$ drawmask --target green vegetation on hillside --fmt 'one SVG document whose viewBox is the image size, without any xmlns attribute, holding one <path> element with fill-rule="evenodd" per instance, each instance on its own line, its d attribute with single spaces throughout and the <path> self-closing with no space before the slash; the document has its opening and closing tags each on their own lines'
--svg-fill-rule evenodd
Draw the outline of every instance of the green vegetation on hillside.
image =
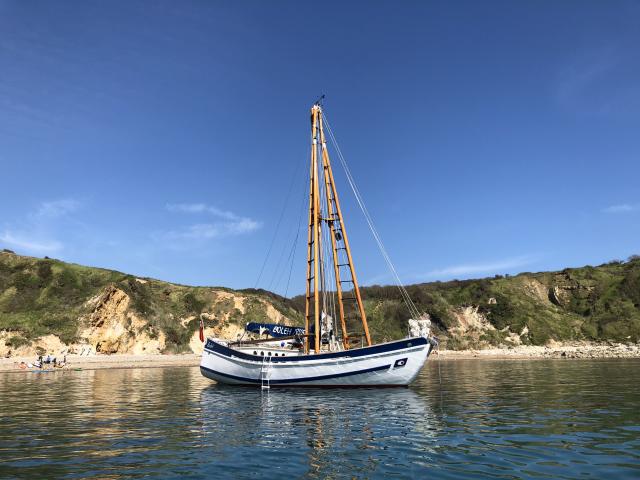
<svg viewBox="0 0 640 480">
<path fill-rule="evenodd" d="M 181 352 L 187 350 L 189 341 L 198 327 L 200 314 L 205 311 L 219 318 L 228 313 L 229 321 L 240 324 L 252 320 L 263 321 L 267 319 L 266 306 L 261 300 L 266 301 L 288 318 L 299 320 L 300 315 L 288 301 L 274 294 L 262 291 L 243 291 L 245 314 L 241 314 L 235 307 L 232 299 L 219 301 L 217 292 L 237 293 L 230 289 L 182 286 L 151 279 L 138 279 L 134 276 L 110 270 L 81 266 L 47 258 L 43 259 L 16 255 L 10 252 L 0 252 L 0 330 L 15 332 L 10 338 L 11 345 L 16 348 L 27 341 L 47 334 L 56 334 L 64 343 L 72 343 L 77 340 L 79 329 L 94 307 L 89 300 L 102 294 L 111 286 L 123 291 L 131 298 L 130 307 L 139 317 L 148 321 L 148 332 L 152 338 L 161 331 L 166 335 L 167 352 Z M 215 318 L 207 322 L 208 326 L 215 326 Z M 195 317 L 184 324 L 179 320 Z"/>
<path fill-rule="evenodd" d="M 470 280 L 427 283 L 407 286 L 407 290 L 420 311 L 430 314 L 437 334 L 442 335 L 449 346 L 462 348 L 475 346 L 468 338 L 457 337 L 450 330 L 458 325 L 456 315 L 465 307 L 475 307 L 495 329 L 483 332 L 482 341 L 488 344 L 502 344 L 509 332 L 522 333 L 521 341 L 526 344 L 541 345 L 551 339 L 560 341 L 581 340 L 601 341 L 606 340 L 636 342 L 640 340 L 640 257 L 632 256 L 627 262 L 615 261 L 595 267 L 568 268 L 558 272 L 524 273 L 518 275 Z M 402 300 L 399 290 L 394 286 L 371 286 L 362 288 L 362 292 L 372 335 L 378 341 L 388 338 L 398 338 L 405 334 L 409 313 Z M 294 300 L 299 309 L 304 307 L 304 297 L 298 296 Z"/>
<path fill-rule="evenodd" d="M 474 280 L 435 282 L 408 286 L 407 290 L 420 311 L 429 313 L 436 333 L 441 336 L 449 347 L 462 348 L 488 344 L 502 344 L 510 334 L 518 334 L 522 343 L 539 345 L 551 340 L 640 341 L 640 257 L 634 256 L 625 262 L 615 261 L 595 267 L 568 268 L 559 272 L 523 273 L 518 275 Z M 0 331 L 10 332 L 5 342 L 16 348 L 31 339 L 51 333 L 72 344 L 95 305 L 90 301 L 101 295 L 111 286 L 125 292 L 130 298 L 129 308 L 146 321 L 150 337 L 164 332 L 167 351 L 176 352 L 186 351 L 190 340 L 198 327 L 198 318 L 202 312 L 209 314 L 208 326 L 214 326 L 223 318 L 240 325 L 248 321 L 268 321 L 267 303 L 298 325 L 303 322 L 304 296 L 289 300 L 267 291 L 251 289 L 236 291 L 222 288 L 190 287 L 149 279 L 141 279 L 120 272 L 71 264 L 47 258 L 40 259 L 0 251 Z M 397 288 L 392 286 L 370 286 L 362 289 L 371 332 L 376 342 L 404 337 L 409 315 Z M 485 328 L 475 337 L 457 332 L 461 311 L 470 306 L 491 328 Z M 237 309 L 233 298 L 226 297 L 227 293 L 243 296 L 244 315 Z"/>
<path fill-rule="evenodd" d="M 29 338 L 33 338 L 50 333 L 56 333 L 64 343 L 74 342 L 77 331 L 76 319 L 85 311 L 82 304 L 110 283 L 118 283 L 126 281 L 127 276 L 118 272 L 75 265 L 49 259 L 39 259 L 14 255 L 4 251 L 0 256 L 0 329 L 18 332 Z"/>
</svg>

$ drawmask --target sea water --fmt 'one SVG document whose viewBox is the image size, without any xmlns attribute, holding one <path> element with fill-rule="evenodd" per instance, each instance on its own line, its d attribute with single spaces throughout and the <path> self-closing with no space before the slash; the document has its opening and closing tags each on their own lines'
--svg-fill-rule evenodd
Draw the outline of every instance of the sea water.
<svg viewBox="0 0 640 480">
<path fill-rule="evenodd" d="M 256 389 L 218 385 L 202 377 L 198 368 L 165 368 L 0 373 L 0 478 L 269 478 L 278 479 L 301 478 L 640 478 L 640 360 L 429 360 L 417 381 L 409 388 L 381 389 Z"/>
</svg>

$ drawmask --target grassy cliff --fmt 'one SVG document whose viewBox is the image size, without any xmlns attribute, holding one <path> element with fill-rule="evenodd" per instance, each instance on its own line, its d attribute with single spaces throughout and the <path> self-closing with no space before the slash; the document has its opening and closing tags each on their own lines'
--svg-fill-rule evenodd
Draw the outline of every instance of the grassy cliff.
<svg viewBox="0 0 640 480">
<path fill-rule="evenodd" d="M 215 332 L 226 329 L 226 333 L 238 331 L 247 319 L 267 321 L 300 322 L 300 314 L 282 297 L 263 291 L 239 292 L 223 288 L 195 287 L 178 285 L 147 278 L 139 278 L 116 271 L 82 266 L 46 258 L 42 259 L 17 255 L 9 251 L 0 252 L 0 331 L 7 347 L 16 349 L 42 336 L 55 335 L 65 344 L 92 344 L 98 350 L 116 352 L 135 351 L 135 337 L 144 337 L 148 343 L 161 339 L 153 345 L 159 353 L 190 351 L 189 345 L 198 328 L 200 313 L 205 315 L 207 326 Z M 101 334 L 106 340 L 100 341 Z M 239 328 L 229 330 L 234 325 Z"/>
<path fill-rule="evenodd" d="M 556 272 L 522 273 L 518 275 L 470 280 L 426 283 L 407 286 L 407 290 L 420 311 L 430 315 L 436 331 L 450 348 L 466 348 L 499 345 L 527 344 L 542 345 L 552 340 L 559 341 L 625 341 L 638 342 L 640 338 L 640 257 L 634 256 L 625 262 L 617 261 L 594 267 L 569 268 Z M 397 288 L 392 286 L 370 286 L 362 289 L 371 331 L 378 340 L 402 337 L 406 331 L 406 322 L 409 316 Z M 304 302 L 304 297 L 294 298 L 299 309 Z"/>
<path fill-rule="evenodd" d="M 43 259 L 23 256 L 0 251 L 0 349 L 11 354 L 48 335 L 55 335 L 64 345 L 91 345 L 96 351 L 137 353 L 196 351 L 198 320 L 202 313 L 211 334 L 236 335 L 247 321 L 268 321 L 299 324 L 303 321 L 304 297 L 287 300 L 275 294 L 260 290 L 236 291 L 224 288 L 183 286 L 109 270 L 81 266 L 47 258 Z M 558 272 L 524 273 L 518 275 L 472 280 L 429 283 L 407 286 L 409 293 L 420 311 L 430 314 L 437 333 L 451 349 L 493 345 L 544 344 L 551 340 L 640 341 L 640 258 L 635 256 L 626 262 L 616 261 L 594 267 L 569 268 Z M 402 337 L 406 334 L 407 311 L 396 288 L 389 286 L 370 286 L 362 289 L 372 335 L 377 342 Z"/>
</svg>

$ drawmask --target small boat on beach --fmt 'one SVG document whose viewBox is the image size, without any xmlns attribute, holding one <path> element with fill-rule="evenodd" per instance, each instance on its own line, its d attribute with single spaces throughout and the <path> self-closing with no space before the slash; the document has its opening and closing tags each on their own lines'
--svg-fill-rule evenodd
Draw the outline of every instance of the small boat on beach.
<svg viewBox="0 0 640 480">
<path fill-rule="evenodd" d="M 235 341 L 213 338 L 206 339 L 200 366 L 203 376 L 221 383 L 268 387 L 329 387 L 406 386 L 416 378 L 436 343 L 431 335 L 428 317 L 419 313 L 400 281 L 375 228 L 323 113 L 322 105 L 318 102 L 311 107 L 311 159 L 309 185 L 309 205 L 306 270 L 305 327 L 251 323 L 247 325 L 247 331 L 260 334 L 267 334 L 268 338 Z M 333 142 L 349 183 L 386 261 L 390 267 L 413 319 L 409 320 L 409 336 L 403 339 L 376 344 L 372 343 L 363 301 L 360 291 L 326 142 L 325 130 Z M 204 342 L 203 327 L 201 319 L 201 338 Z"/>
</svg>

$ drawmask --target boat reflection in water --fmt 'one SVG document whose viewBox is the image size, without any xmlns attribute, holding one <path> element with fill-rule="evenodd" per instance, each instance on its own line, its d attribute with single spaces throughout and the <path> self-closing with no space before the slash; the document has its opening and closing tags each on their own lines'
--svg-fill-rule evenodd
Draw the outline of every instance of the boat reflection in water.
<svg viewBox="0 0 640 480">
<path fill-rule="evenodd" d="M 426 399 L 411 389 L 328 389 L 322 390 L 282 389 L 269 392 L 218 384 L 201 391 L 202 438 L 208 452 L 215 458 L 214 462 L 226 471 L 237 465 L 238 472 L 266 468 L 284 474 L 300 475 L 303 464 L 308 476 L 322 478 L 347 475 L 361 477 L 374 472 L 397 471 L 399 465 L 405 465 L 408 473 L 414 468 L 420 468 L 435 448 L 436 437 L 441 426 Z"/>
</svg>

